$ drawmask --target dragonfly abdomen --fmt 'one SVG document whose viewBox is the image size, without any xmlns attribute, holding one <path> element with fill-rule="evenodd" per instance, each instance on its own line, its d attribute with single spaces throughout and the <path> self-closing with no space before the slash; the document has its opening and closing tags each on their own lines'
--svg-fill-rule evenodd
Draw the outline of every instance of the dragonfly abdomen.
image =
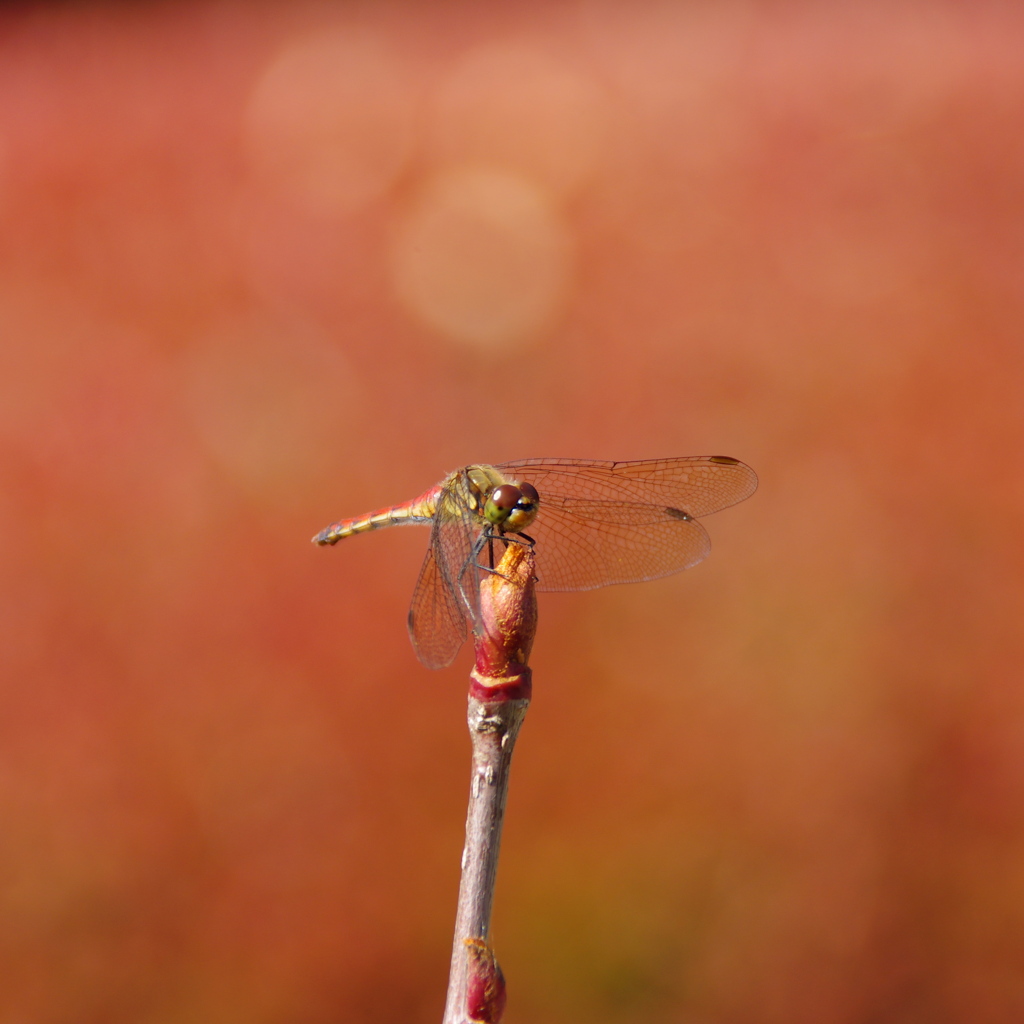
<svg viewBox="0 0 1024 1024">
<path fill-rule="evenodd" d="M 345 538 L 355 534 L 402 524 L 424 524 L 429 525 L 432 521 L 435 508 L 433 501 L 421 499 L 401 505 L 383 508 L 359 517 L 339 521 L 330 525 L 312 538 L 312 542 L 321 546 L 332 545 Z"/>
</svg>

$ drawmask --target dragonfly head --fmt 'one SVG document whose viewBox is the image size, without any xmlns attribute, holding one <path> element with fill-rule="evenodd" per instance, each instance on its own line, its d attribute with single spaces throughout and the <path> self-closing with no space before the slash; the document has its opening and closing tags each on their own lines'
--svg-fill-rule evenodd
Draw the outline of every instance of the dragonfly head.
<svg viewBox="0 0 1024 1024">
<path fill-rule="evenodd" d="M 535 519 L 539 508 L 539 493 L 530 483 L 510 484 L 506 483 L 492 490 L 485 503 L 483 513 L 488 522 L 495 526 L 499 526 L 506 532 L 517 533 L 527 528 Z"/>
</svg>

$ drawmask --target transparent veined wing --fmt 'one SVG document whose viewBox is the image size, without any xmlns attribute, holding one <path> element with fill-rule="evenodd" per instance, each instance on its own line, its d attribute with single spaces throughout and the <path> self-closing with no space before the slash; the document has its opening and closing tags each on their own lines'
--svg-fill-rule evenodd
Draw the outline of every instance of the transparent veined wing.
<svg viewBox="0 0 1024 1024">
<path fill-rule="evenodd" d="M 464 617 L 473 626 L 479 621 L 479 586 L 480 572 L 477 568 L 475 555 L 481 530 L 480 519 L 473 510 L 475 499 L 466 470 L 462 469 L 448 479 L 439 492 L 432 530 L 431 545 L 439 572 Z"/>
<path fill-rule="evenodd" d="M 429 545 L 412 599 L 408 620 L 409 634 L 418 657 L 428 668 L 439 669 L 451 664 L 466 639 L 467 629 L 465 612 L 438 566 L 434 553 L 434 546 Z"/>
<path fill-rule="evenodd" d="M 527 532 L 536 540 L 538 589 L 547 591 L 591 589 L 611 584 L 649 580 L 688 568 L 707 557 L 711 541 L 696 519 L 730 506 L 750 496 L 757 487 L 756 473 L 740 461 L 719 455 L 621 462 L 562 459 L 529 459 L 500 464 L 497 468 L 511 478 L 532 483 L 540 493 L 540 513 Z"/>
</svg>

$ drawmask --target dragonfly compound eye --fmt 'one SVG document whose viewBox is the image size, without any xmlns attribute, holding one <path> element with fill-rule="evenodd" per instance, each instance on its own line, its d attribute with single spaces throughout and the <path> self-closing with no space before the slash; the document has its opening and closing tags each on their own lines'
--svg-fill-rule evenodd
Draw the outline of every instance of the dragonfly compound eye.
<svg viewBox="0 0 1024 1024">
<path fill-rule="evenodd" d="M 531 483 L 523 482 L 519 486 L 522 496 L 522 500 L 520 503 L 520 507 L 536 505 L 539 501 L 539 495 L 535 487 Z"/>
<path fill-rule="evenodd" d="M 488 521 L 495 525 L 504 523 L 524 494 L 517 486 L 505 484 L 496 488 L 490 495 L 484 507 L 484 515 Z"/>
<path fill-rule="evenodd" d="M 537 491 L 530 483 L 520 483 L 518 487 L 520 494 L 519 500 L 509 514 L 503 525 L 505 531 L 517 533 L 526 529 L 536 518 L 539 508 L 540 499 Z"/>
</svg>

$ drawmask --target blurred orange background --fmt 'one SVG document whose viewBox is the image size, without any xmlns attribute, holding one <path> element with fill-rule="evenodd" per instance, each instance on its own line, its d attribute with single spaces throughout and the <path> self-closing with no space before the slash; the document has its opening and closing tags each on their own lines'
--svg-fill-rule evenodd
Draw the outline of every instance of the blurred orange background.
<svg viewBox="0 0 1024 1024">
<path fill-rule="evenodd" d="M 469 654 L 436 675 L 416 663 L 403 621 L 428 533 L 394 530 L 319 551 L 308 538 L 332 520 L 412 497 L 463 463 L 550 455 L 616 459 L 724 453 L 751 463 L 762 481 L 753 499 L 706 522 L 716 550 L 694 571 L 646 585 L 542 598 L 533 705 L 516 754 L 493 934 L 509 983 L 508 1024 L 1003 1022 L 1024 1020 L 1024 540 L 1024 14 L 1006 4 L 637 3 L 201 3 L 21 5 L 0 13 L 0 610 L 1 1022 L 291 1023 L 440 1021 L 469 783 L 464 711 Z"/>
</svg>

